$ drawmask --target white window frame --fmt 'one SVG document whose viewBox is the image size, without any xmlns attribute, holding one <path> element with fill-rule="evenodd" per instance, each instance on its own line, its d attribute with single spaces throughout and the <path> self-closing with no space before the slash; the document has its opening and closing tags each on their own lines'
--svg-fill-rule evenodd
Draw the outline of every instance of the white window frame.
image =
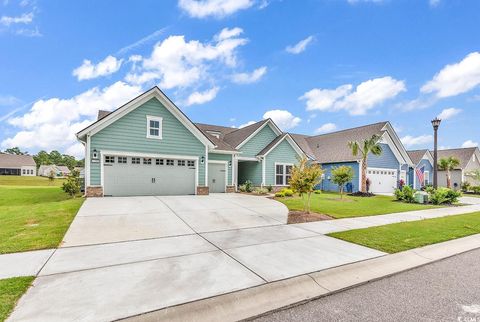
<svg viewBox="0 0 480 322">
<path fill-rule="evenodd" d="M 161 140 L 163 135 L 162 136 L 163 128 L 163 119 L 162 117 L 154 116 L 150 116 L 148 115 L 146 116 L 147 120 L 147 129 L 146 138 L 153 139 L 157 139 Z M 155 121 L 159 122 L 159 129 L 158 127 L 159 134 L 158 136 L 152 135 L 150 134 L 150 130 L 153 129 L 158 129 L 156 128 L 151 128 L 150 125 L 150 121 Z"/>
<path fill-rule="evenodd" d="M 429 185 L 430 183 L 429 171 L 424 171 L 424 183 L 423 181 L 424 186 Z"/>
<path fill-rule="evenodd" d="M 274 178 L 275 186 L 288 186 L 287 181 L 287 173 L 286 168 L 287 166 L 291 166 L 293 169 L 293 164 L 291 163 L 276 163 L 274 164 L 275 168 L 275 172 L 274 170 L 275 175 Z M 282 166 L 283 168 L 283 173 L 281 174 L 277 174 L 277 170 L 277 166 Z M 282 175 L 282 184 L 277 184 L 277 175 L 279 176 Z M 291 178 L 291 173 L 290 176 Z"/>
</svg>

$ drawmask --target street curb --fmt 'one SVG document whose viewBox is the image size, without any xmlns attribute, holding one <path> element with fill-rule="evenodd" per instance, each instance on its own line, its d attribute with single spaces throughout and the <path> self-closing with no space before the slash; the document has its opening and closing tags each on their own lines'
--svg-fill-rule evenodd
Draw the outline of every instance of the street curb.
<svg viewBox="0 0 480 322">
<path fill-rule="evenodd" d="M 480 248 L 480 233 L 466 237 L 367 260 L 298 276 L 234 292 L 141 314 L 123 319 L 121 321 L 149 322 L 154 321 L 232 321 L 247 320 L 279 310 L 298 305 L 351 288 L 400 273 L 463 253 Z"/>
</svg>

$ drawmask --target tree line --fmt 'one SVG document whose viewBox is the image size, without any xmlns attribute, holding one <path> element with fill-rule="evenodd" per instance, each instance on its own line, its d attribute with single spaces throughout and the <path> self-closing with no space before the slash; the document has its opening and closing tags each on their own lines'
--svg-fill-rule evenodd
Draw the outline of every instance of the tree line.
<svg viewBox="0 0 480 322">
<path fill-rule="evenodd" d="M 71 171 L 75 167 L 84 167 L 84 159 L 76 160 L 74 156 L 63 154 L 56 150 L 53 150 L 49 153 L 43 150 L 32 156 L 37 164 L 37 169 L 41 165 L 49 165 L 53 164 L 56 165 L 67 166 Z M 3 153 L 19 155 L 29 155 L 28 151 L 21 151 L 19 147 L 7 148 Z"/>
</svg>

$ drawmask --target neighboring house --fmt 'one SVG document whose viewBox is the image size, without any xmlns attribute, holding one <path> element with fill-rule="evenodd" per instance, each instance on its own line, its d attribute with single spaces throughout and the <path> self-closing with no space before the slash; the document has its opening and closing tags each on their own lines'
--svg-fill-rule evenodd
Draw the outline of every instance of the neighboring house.
<svg viewBox="0 0 480 322">
<path fill-rule="evenodd" d="M 374 193 L 392 193 L 397 186 L 400 179 L 408 182 L 407 174 L 410 168 L 413 164 L 406 150 L 389 122 L 381 122 L 368 125 L 316 136 L 309 136 L 294 134 L 292 136 L 302 149 L 317 162 L 320 163 L 325 171 L 322 181 L 318 187 L 323 190 L 338 191 L 338 186 L 332 182 L 331 173 L 332 168 L 344 165 L 352 167 L 354 171 L 354 177 L 351 183 L 347 184 L 347 189 L 354 192 L 359 190 L 361 186 L 361 155 L 353 156 L 352 152 L 347 143 L 353 141 L 361 142 L 365 139 L 369 139 L 374 135 L 379 135 L 383 153 L 379 156 L 369 155 L 367 161 L 368 165 L 367 172 L 367 178 L 371 181 L 370 191 Z"/>
<path fill-rule="evenodd" d="M 53 171 L 55 177 L 65 177 L 69 175 L 71 171 L 66 166 L 48 165 L 41 165 L 38 170 L 38 175 L 40 176 L 49 177 L 51 172 Z"/>
<path fill-rule="evenodd" d="M 237 186 L 249 180 L 256 186 L 271 186 L 277 189 L 288 185 L 291 169 L 305 155 L 314 162 L 318 162 L 328 169 L 323 183 L 326 190 L 336 190 L 335 186 L 330 183 L 328 172 L 332 166 L 345 164 L 353 166 L 357 176 L 351 186 L 353 191 L 358 190 L 360 179 L 358 170 L 360 161 L 358 157 L 353 157 L 347 143 L 351 140 L 362 140 L 376 134 L 380 136 L 384 152 L 381 157 L 370 156 L 368 174 L 372 182 L 371 191 L 390 193 L 395 188 L 400 177 L 405 178 L 409 167 L 414 166 L 389 122 L 384 122 L 324 135 L 310 137 L 282 132 L 270 118 L 239 129 L 215 125 L 193 123 L 158 87 L 154 87 L 112 112 L 100 111 L 96 122 L 76 134 L 86 148 L 85 166 L 86 196 L 168 195 L 205 194 L 216 192 L 234 192 Z"/>
<path fill-rule="evenodd" d="M 460 188 L 463 182 L 468 182 L 473 185 L 480 185 L 480 182 L 476 181 L 470 174 L 476 170 L 480 170 L 480 151 L 478 147 L 473 147 L 469 148 L 460 148 L 454 149 L 438 150 L 438 160 L 444 158 L 453 157 L 457 158 L 461 162 L 458 168 L 451 171 L 451 178 L 452 188 Z M 438 171 L 438 186 L 446 186 L 446 171 Z M 433 152 L 431 151 L 431 152 L 433 156 Z"/>
<path fill-rule="evenodd" d="M 5 175 L 28 176 L 36 176 L 36 164 L 32 156 L 28 155 L 17 155 L 2 153 L 0 153 L 0 175 Z"/>
<path fill-rule="evenodd" d="M 418 190 L 424 187 L 433 183 L 433 157 L 430 151 L 426 149 L 416 150 L 407 151 L 412 161 L 415 166 L 413 167 L 409 173 L 409 185 Z"/>
</svg>

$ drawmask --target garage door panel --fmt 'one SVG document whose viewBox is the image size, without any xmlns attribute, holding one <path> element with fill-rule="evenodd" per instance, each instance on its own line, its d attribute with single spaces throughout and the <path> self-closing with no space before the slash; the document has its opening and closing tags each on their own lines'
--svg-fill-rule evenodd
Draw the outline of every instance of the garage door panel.
<svg viewBox="0 0 480 322">
<path fill-rule="evenodd" d="M 174 159 L 173 165 L 166 165 L 164 158 L 163 165 L 157 164 L 153 158 L 150 164 L 144 164 L 143 158 L 139 158 L 141 162 L 140 164 L 132 164 L 132 157 L 127 157 L 127 163 L 120 163 L 104 164 L 104 187 L 105 195 L 118 196 L 166 195 L 182 195 L 195 193 L 195 183 L 196 167 L 183 166 L 178 164 L 186 164 L 186 160 L 180 163 L 178 159 Z M 115 157 L 115 161 L 119 159 Z"/>
<path fill-rule="evenodd" d="M 398 171 L 395 169 L 370 168 L 369 168 L 367 170 L 367 177 L 370 181 L 370 192 L 375 193 L 393 193 L 397 185 L 398 179 Z"/>
</svg>

